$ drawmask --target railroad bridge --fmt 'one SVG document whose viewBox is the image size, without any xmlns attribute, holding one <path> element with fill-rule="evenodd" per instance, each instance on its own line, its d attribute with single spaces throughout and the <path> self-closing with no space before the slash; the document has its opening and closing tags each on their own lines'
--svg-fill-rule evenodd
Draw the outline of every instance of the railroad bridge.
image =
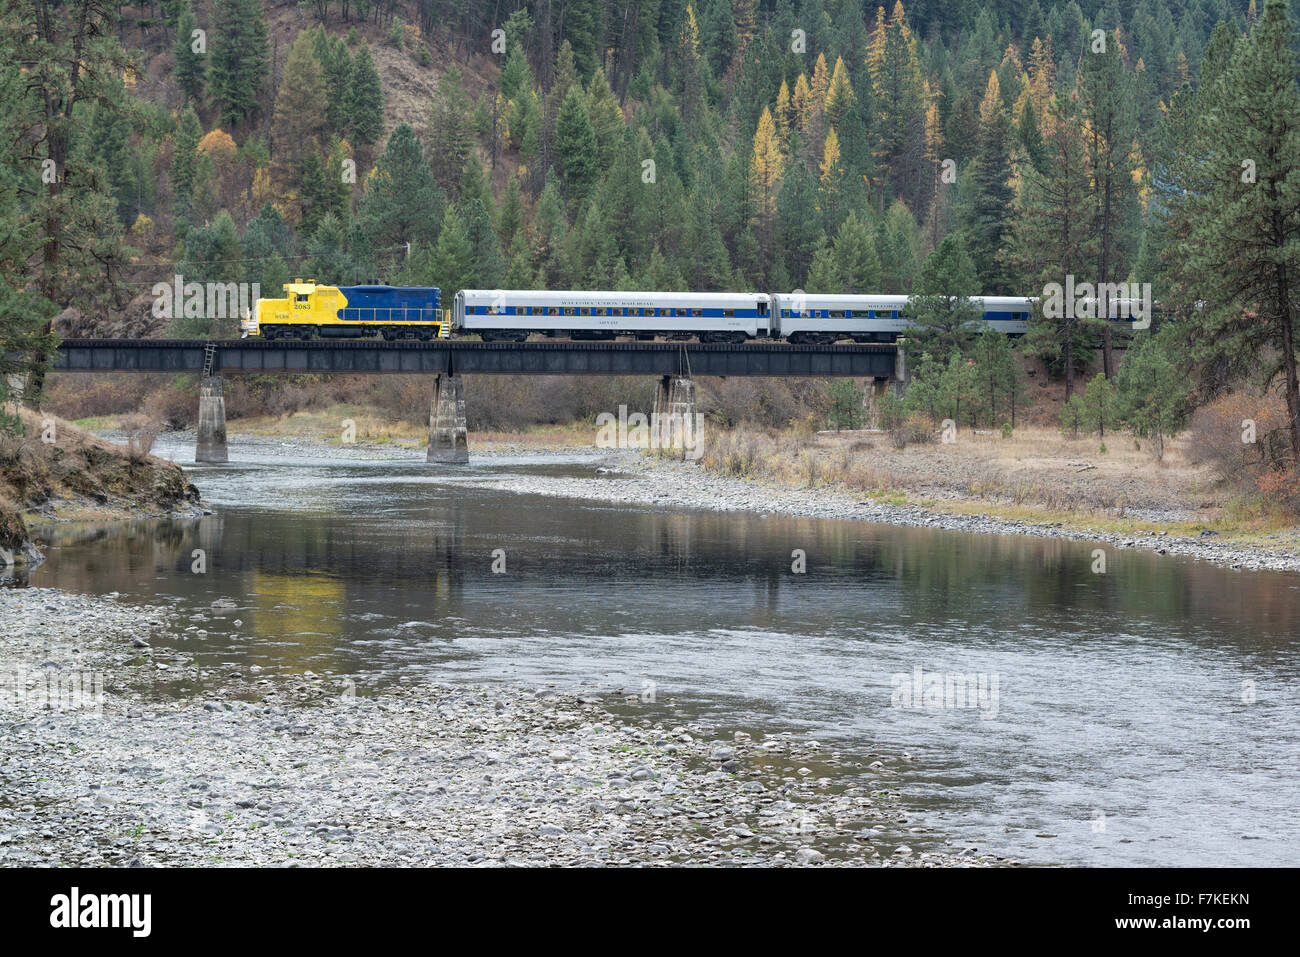
<svg viewBox="0 0 1300 957">
<path fill-rule="evenodd" d="M 492 342 L 437 340 L 431 342 L 330 339 L 301 341 L 140 339 L 136 340 L 69 339 L 61 342 L 52 370 L 64 372 L 195 373 L 201 376 L 196 460 L 204 463 L 228 461 L 222 376 L 244 373 L 268 374 L 425 373 L 436 376 L 431 409 L 428 462 L 465 463 L 468 459 L 462 374 L 614 375 L 653 375 L 660 378 L 654 411 L 661 414 L 694 415 L 694 376 L 833 377 L 872 378 L 871 406 L 892 382 L 899 386 L 907 380 L 903 348 L 894 344 L 798 345 L 786 343 L 733 344 L 613 341 Z"/>
</svg>

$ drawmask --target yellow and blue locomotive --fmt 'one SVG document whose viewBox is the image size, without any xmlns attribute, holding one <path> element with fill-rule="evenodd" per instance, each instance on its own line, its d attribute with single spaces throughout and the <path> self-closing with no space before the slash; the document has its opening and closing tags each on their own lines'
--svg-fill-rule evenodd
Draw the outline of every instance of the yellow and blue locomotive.
<svg viewBox="0 0 1300 957">
<path fill-rule="evenodd" d="M 447 337 L 448 329 L 440 308 L 440 290 L 436 287 L 397 287 L 382 285 L 336 287 L 300 280 L 284 284 L 285 299 L 257 299 L 250 315 L 240 323 L 242 336 L 259 336 L 266 339 L 289 338 L 364 338 L 382 335 L 386 340 L 407 339 L 428 340 Z"/>
</svg>

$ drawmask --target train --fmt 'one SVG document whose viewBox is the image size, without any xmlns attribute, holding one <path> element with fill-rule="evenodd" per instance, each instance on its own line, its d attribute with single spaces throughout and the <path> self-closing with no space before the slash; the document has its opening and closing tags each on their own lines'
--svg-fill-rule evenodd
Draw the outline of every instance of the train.
<svg viewBox="0 0 1300 957">
<path fill-rule="evenodd" d="M 259 299 L 240 325 L 242 335 L 266 338 L 369 338 L 432 340 L 477 335 L 484 341 L 524 341 L 531 335 L 578 340 L 612 340 L 619 337 L 654 340 L 742 343 L 753 340 L 784 341 L 797 344 L 832 344 L 839 341 L 890 343 L 907 333 L 910 296 L 901 295 L 836 295 L 806 294 L 507 290 L 458 290 L 449 309 L 440 309 L 441 295 L 438 287 L 397 287 L 381 285 L 338 287 L 297 280 L 284 284 L 284 299 Z M 972 297 L 982 322 L 1012 337 L 1026 334 L 1036 299 L 1025 297 L 980 297 Z M 1114 325 L 1133 326 L 1123 299 Z"/>
<path fill-rule="evenodd" d="M 436 287 L 399 287 L 376 285 L 337 287 L 298 279 L 283 285 L 285 296 L 279 299 L 258 298 L 240 325 L 242 337 L 255 336 L 271 340 L 283 338 L 366 338 L 382 336 L 385 340 L 446 338 L 449 332 L 441 307 L 440 289 Z"/>
</svg>

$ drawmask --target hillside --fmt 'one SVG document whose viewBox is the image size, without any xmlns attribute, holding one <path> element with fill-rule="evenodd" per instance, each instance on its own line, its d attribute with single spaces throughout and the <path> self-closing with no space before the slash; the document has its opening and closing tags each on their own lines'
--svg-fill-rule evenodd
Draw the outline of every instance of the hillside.
<svg viewBox="0 0 1300 957">
<path fill-rule="evenodd" d="M 14 56 L 34 36 L 51 55 L 35 65 L 38 83 L 4 85 L 9 142 L 24 144 L 0 217 L 33 223 L 3 256 L 30 281 L 8 352 L 55 313 L 54 331 L 67 335 L 233 336 L 236 310 L 166 310 L 155 285 L 237 283 L 249 299 L 299 275 L 335 285 L 371 282 L 463 288 L 762 290 L 912 295 L 909 359 L 915 381 L 898 414 L 1001 428 L 1016 406 L 1040 423 L 1094 431 L 1119 423 L 1143 437 L 1177 433 L 1199 406 L 1261 381 L 1270 410 L 1300 421 L 1295 329 L 1300 280 L 1272 281 L 1274 263 L 1300 259 L 1300 213 L 1279 199 L 1300 163 L 1295 21 L 1284 0 L 1000 1 L 982 4 L 762 0 L 505 2 L 264 3 L 259 0 L 176 0 L 108 12 L 91 1 L 6 0 L 15 15 L 0 40 Z M 730 402 L 731 385 L 712 389 L 717 417 L 778 428 L 831 412 L 851 398 L 824 385 L 773 387 L 763 402 Z M 970 334 L 968 295 L 1037 296 L 1029 334 L 1013 348 Z M 1126 342 L 1088 304 L 1117 297 L 1144 304 L 1151 328 Z M 110 31 L 75 78 L 58 70 L 59 51 L 75 56 L 87 31 Z M 168 381 L 147 398 L 164 407 L 193 384 Z M 1050 311 L 1052 288 L 1088 290 Z M 583 408 L 578 384 L 560 402 L 524 406 Z M 98 383 L 55 383 L 59 402 Z M 1288 430 L 1294 469 L 1300 426 Z M 309 402 L 322 382 L 300 380 Z M 1241 256 L 1243 230 L 1260 240 Z M 1261 127 L 1260 115 L 1296 118 Z M 67 173 L 41 183 L 42 167 Z"/>
</svg>

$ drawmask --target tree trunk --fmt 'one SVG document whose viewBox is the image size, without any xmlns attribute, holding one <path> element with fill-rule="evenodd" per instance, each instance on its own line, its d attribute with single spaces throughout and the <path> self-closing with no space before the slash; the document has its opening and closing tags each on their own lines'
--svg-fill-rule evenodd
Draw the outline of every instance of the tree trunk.
<svg viewBox="0 0 1300 957">
<path fill-rule="evenodd" d="M 1282 354 L 1285 372 L 1285 383 L 1289 433 L 1295 467 L 1300 467 L 1300 383 L 1297 378 L 1297 365 L 1295 355 L 1293 327 L 1286 270 L 1285 264 L 1277 264 L 1278 299 Z"/>
<path fill-rule="evenodd" d="M 1065 366 L 1066 399 L 1067 401 L 1072 397 L 1074 384 L 1072 324 L 1066 326 L 1066 334 L 1063 353 Z"/>
</svg>

